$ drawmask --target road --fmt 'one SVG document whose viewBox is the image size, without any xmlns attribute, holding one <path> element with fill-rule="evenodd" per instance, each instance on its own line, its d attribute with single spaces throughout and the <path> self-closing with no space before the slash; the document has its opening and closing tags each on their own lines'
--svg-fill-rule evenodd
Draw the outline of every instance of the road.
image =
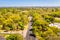
<svg viewBox="0 0 60 40">
<path fill-rule="evenodd" d="M 33 32 L 29 30 L 32 28 L 32 20 L 31 22 L 32 18 L 31 17 L 31 20 L 30 20 L 28 29 L 27 34 L 25 40 L 36 40 L 36 37 L 35 37 L 31 35 L 32 33 Z"/>
<path fill-rule="evenodd" d="M 32 34 L 32 31 L 29 30 L 33 27 L 32 26 L 31 27 L 32 23 L 31 21 L 28 29 L 28 31 L 26 36 L 26 40 L 35 40 L 35 37 L 34 37 L 29 34 Z"/>
</svg>

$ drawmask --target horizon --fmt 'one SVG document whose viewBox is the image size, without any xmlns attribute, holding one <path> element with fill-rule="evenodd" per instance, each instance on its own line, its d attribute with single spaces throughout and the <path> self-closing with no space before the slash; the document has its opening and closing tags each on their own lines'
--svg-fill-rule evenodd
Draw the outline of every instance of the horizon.
<svg viewBox="0 0 60 40">
<path fill-rule="evenodd" d="M 30 6 L 35 7 L 37 6 L 38 7 L 60 7 L 60 0 L 0 0 L 0 7 L 32 7 Z"/>
<path fill-rule="evenodd" d="M 1 8 L 22 8 L 20 7 L 25 8 L 60 8 L 60 6 L 2 6 L 4 7 L 0 7 Z"/>
</svg>

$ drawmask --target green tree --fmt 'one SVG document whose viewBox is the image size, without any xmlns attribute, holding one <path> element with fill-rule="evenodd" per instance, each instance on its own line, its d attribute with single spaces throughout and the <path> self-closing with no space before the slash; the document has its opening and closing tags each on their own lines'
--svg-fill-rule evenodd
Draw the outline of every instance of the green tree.
<svg viewBox="0 0 60 40">
<path fill-rule="evenodd" d="M 6 36 L 6 40 L 23 40 L 23 37 L 19 34 L 10 34 L 7 38 Z"/>
</svg>

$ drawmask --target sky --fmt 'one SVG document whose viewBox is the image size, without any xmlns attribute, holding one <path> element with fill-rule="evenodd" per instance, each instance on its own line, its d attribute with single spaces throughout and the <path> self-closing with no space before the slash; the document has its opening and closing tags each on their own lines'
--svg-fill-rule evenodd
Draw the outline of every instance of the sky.
<svg viewBox="0 0 60 40">
<path fill-rule="evenodd" d="M 27 6 L 44 6 L 42 7 L 47 6 L 60 6 L 60 0 L 0 0 L 0 7 L 19 7 L 24 6 L 22 7 Z"/>
</svg>

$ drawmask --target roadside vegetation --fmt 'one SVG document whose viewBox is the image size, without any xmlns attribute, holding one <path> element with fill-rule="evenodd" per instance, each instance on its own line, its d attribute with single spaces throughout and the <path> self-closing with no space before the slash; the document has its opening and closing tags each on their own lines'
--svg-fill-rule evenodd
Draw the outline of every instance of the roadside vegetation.
<svg viewBox="0 0 60 40">
<path fill-rule="evenodd" d="M 0 34 L 0 37 L 6 38 L 3 40 L 7 39 L 5 40 L 24 40 L 23 36 L 19 34 Z"/>
<path fill-rule="evenodd" d="M 60 34 L 57 33 L 60 33 L 60 29 L 54 26 L 52 27 L 48 25 L 51 23 L 57 23 L 55 22 L 60 23 L 60 8 L 0 8 L 0 30 L 11 31 L 15 31 L 24 30 L 25 26 L 28 24 L 30 19 L 29 18 L 30 15 L 32 18 L 32 30 L 33 34 L 37 37 L 35 38 L 38 38 L 38 40 L 53 40 L 53 39 L 58 38 L 55 40 L 60 39 L 57 37 L 60 37 Z M 9 35 L 6 39 L 6 40 L 23 40 L 22 36 L 20 36 L 17 34 L 13 34 Z M 52 39 L 50 38 L 52 37 Z M 27 27 L 27 29 L 28 29 L 28 28 Z M 22 39 L 20 39 L 20 38 L 21 38 Z"/>
<path fill-rule="evenodd" d="M 24 26 L 28 24 L 29 21 L 28 16 L 29 18 L 28 12 L 23 12 L 20 10 L 13 8 L 0 8 L 0 30 L 4 30 L 8 31 L 15 30 L 24 30 Z"/>
<path fill-rule="evenodd" d="M 18 34 L 11 34 L 5 38 L 7 39 L 5 40 L 24 40 L 22 35 Z"/>
</svg>

